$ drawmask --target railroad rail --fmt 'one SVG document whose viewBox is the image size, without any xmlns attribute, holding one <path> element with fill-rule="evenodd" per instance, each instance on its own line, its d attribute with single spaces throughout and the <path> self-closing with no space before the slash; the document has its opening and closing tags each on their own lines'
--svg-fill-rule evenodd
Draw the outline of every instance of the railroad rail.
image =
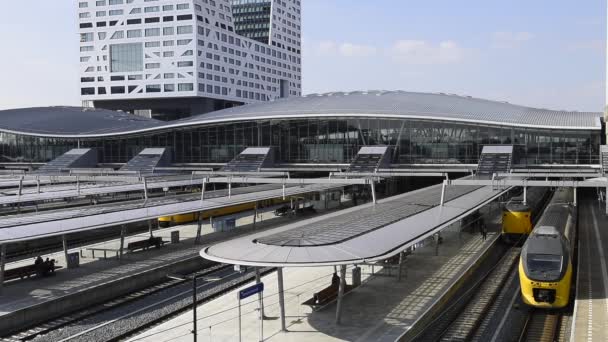
<svg viewBox="0 0 608 342">
<path fill-rule="evenodd" d="M 95 316 L 151 295 L 156 294 L 184 283 L 186 281 L 168 278 L 166 281 L 136 291 L 113 299 L 109 301 L 92 306 L 79 311 L 68 314 L 56 319 L 29 328 L 0 339 L 3 342 L 8 342 L 29 341 L 77 322 L 81 322 Z M 230 266 L 213 262 L 200 273 L 200 275 L 208 275 L 224 269 L 230 268 Z"/>
<path fill-rule="evenodd" d="M 520 342 L 528 341 L 531 342 L 551 342 L 558 341 L 560 329 L 560 324 L 562 316 L 560 313 L 552 313 L 541 310 L 532 310 L 527 319 L 519 339 Z"/>
</svg>

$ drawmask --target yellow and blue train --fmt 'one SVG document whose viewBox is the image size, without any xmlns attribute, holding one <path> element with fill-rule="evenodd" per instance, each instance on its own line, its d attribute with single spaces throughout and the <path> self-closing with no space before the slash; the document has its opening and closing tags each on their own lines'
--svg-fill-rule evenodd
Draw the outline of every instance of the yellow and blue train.
<svg viewBox="0 0 608 342">
<path fill-rule="evenodd" d="M 523 196 L 518 196 L 511 199 L 503 208 L 502 221 L 502 240 L 510 244 L 514 244 L 523 240 L 531 232 L 535 222 L 547 201 L 551 193 L 550 189 L 543 187 L 533 187 L 527 190 L 526 202 L 523 201 Z"/>
<path fill-rule="evenodd" d="M 569 304 L 573 273 L 573 257 L 577 210 L 576 206 L 572 205 L 573 189 L 558 189 L 553 195 L 544 212 L 538 221 L 522 248 L 519 266 L 519 274 L 522 298 L 524 303 L 533 307 L 549 309 L 559 309 Z"/>
<path fill-rule="evenodd" d="M 255 202 L 250 202 L 227 207 L 203 211 L 204 212 L 195 212 L 176 215 L 159 217 L 158 220 L 159 227 L 168 227 L 198 221 L 200 215 L 202 220 L 208 219 L 211 217 L 218 217 L 242 212 L 255 209 Z M 262 208 L 290 202 L 290 198 L 283 199 L 282 197 L 273 199 L 258 201 L 258 207 Z"/>
</svg>

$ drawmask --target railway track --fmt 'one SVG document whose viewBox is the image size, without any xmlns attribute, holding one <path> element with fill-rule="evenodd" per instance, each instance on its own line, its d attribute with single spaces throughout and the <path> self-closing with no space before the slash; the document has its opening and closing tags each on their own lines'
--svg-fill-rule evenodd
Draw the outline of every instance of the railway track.
<svg viewBox="0 0 608 342">
<path fill-rule="evenodd" d="M 529 315 L 519 339 L 520 342 L 550 342 L 559 341 L 562 314 L 556 313 L 551 313 L 539 310 L 532 310 Z"/>
<path fill-rule="evenodd" d="M 60 318 L 51 320 L 41 324 L 0 339 L 3 342 L 29 341 L 41 336 L 75 323 L 83 321 L 95 316 L 146 297 L 172 288 L 185 282 L 185 281 L 167 278 L 167 281 L 130 293 L 100 304 L 94 305 L 83 310 L 71 313 Z M 215 262 L 198 274 L 205 275 L 211 274 L 217 271 L 230 268 L 230 266 L 216 263 Z"/>
<path fill-rule="evenodd" d="M 510 248 L 497 265 L 477 288 L 477 295 L 473 296 L 469 302 L 463 309 L 461 313 L 450 325 L 444 332 L 439 340 L 442 341 L 469 341 L 481 323 L 486 313 L 498 295 L 500 291 L 514 270 L 515 265 L 520 253 L 520 248 Z"/>
</svg>

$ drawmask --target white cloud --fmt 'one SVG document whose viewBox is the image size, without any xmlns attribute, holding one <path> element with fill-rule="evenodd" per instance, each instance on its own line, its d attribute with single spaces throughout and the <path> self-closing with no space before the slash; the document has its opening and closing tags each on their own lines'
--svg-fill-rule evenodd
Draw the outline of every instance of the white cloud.
<svg viewBox="0 0 608 342">
<path fill-rule="evenodd" d="M 444 41 L 437 44 L 433 44 L 429 42 L 421 40 L 398 40 L 388 51 L 389 55 L 397 62 L 404 64 L 421 65 L 444 64 L 448 64 L 461 62 L 464 58 L 465 50 L 453 41 Z"/>
<path fill-rule="evenodd" d="M 515 48 L 522 45 L 524 43 L 534 39 L 534 35 L 529 32 L 495 32 L 492 37 L 492 47 L 497 48 L 501 48 L 506 49 L 511 48 Z"/>
<path fill-rule="evenodd" d="M 319 56 L 330 56 L 353 57 L 368 57 L 376 55 L 378 49 L 376 47 L 369 45 L 364 45 L 349 43 L 337 43 L 333 41 L 321 41 L 313 47 L 314 53 Z"/>
<path fill-rule="evenodd" d="M 368 57 L 376 55 L 377 51 L 377 47 L 365 45 L 360 45 L 348 43 L 344 43 L 339 46 L 339 51 L 342 56 L 351 57 Z"/>
</svg>

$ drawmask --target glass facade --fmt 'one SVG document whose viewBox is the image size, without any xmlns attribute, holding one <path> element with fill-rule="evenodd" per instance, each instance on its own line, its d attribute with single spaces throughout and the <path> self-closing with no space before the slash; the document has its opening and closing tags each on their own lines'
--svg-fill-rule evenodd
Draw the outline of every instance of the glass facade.
<svg viewBox="0 0 608 342">
<path fill-rule="evenodd" d="M 110 72 L 126 72 L 143 71 L 143 48 L 142 43 L 128 43 L 126 44 L 120 44 L 110 45 Z"/>
<path fill-rule="evenodd" d="M 599 164 L 599 146 L 601 142 L 601 131 L 573 130 L 548 130 L 434 121 L 377 118 L 327 118 L 245 121 L 235 123 L 198 126 L 149 133 L 136 136 L 122 136 L 80 140 L 80 147 L 93 147 L 98 150 L 100 163 L 125 163 L 145 147 L 167 147 L 172 148 L 174 163 L 221 163 L 229 161 L 246 147 L 275 146 L 277 161 L 283 163 L 349 163 L 361 147 L 367 145 L 387 145 L 393 147 L 392 163 L 413 164 L 476 164 L 482 145 L 503 144 L 516 145 L 515 164 L 525 165 L 546 164 Z M 79 145 L 76 139 L 39 138 L 0 132 L 0 162 L 46 162 Z"/>
<path fill-rule="evenodd" d="M 271 16 L 271 1 L 265 0 L 232 0 L 232 10 L 235 27 L 235 31 L 240 35 L 267 44 L 269 44 Z"/>
</svg>

